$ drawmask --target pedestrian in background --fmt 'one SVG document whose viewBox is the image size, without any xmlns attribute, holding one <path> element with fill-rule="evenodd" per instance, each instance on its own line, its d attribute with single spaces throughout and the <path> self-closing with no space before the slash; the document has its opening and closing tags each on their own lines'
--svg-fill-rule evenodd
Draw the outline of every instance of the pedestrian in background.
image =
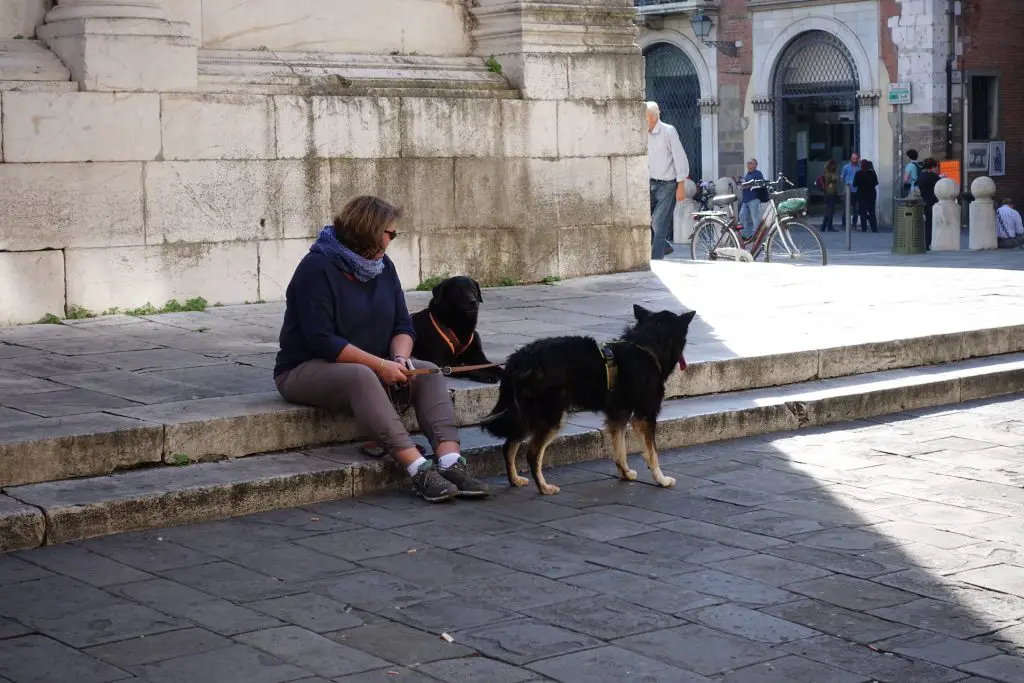
<svg viewBox="0 0 1024 683">
<path fill-rule="evenodd" d="M 660 120 L 660 108 L 656 102 L 646 102 L 646 117 L 649 134 L 648 156 L 652 225 L 652 260 L 662 259 L 673 251 L 667 237 L 672 227 L 676 203 L 685 200 L 685 181 L 689 174 L 688 159 L 681 143 L 678 133 L 674 127 Z"/>
<path fill-rule="evenodd" d="M 855 175 L 861 169 L 861 163 L 859 154 L 855 152 L 851 156 L 850 161 L 843 166 L 840 174 L 850 196 L 851 226 L 853 230 L 857 229 L 859 211 L 858 208 L 858 198 L 855 187 L 853 185 Z M 842 217 L 842 226 L 845 230 L 846 224 L 845 210 Z"/>
<path fill-rule="evenodd" d="M 825 199 L 825 212 L 821 228 L 822 232 L 835 231 L 833 224 L 834 214 L 839 194 L 839 177 L 836 160 L 830 159 L 825 165 L 822 177 L 822 189 Z"/>
<path fill-rule="evenodd" d="M 938 166 L 937 162 L 932 158 L 927 158 L 922 163 L 922 169 L 918 179 L 917 186 L 924 204 L 925 239 L 926 249 L 930 250 L 933 228 L 933 208 L 939 202 L 935 192 L 935 187 L 941 178 L 936 170 Z"/>
<path fill-rule="evenodd" d="M 752 238 L 761 220 L 761 203 L 764 192 L 763 188 L 753 189 L 743 187 L 739 215 L 739 219 L 743 227 L 741 234 L 746 240 Z M 758 160 L 753 158 L 746 163 L 747 172 L 743 178 L 744 184 L 753 180 L 764 180 L 764 176 L 758 168 Z"/>
<path fill-rule="evenodd" d="M 860 164 L 860 168 L 855 175 L 853 181 L 853 188 L 858 199 L 857 203 L 861 220 L 861 230 L 866 233 L 870 225 L 871 232 L 878 233 L 876 211 L 878 178 L 871 161 L 863 160 Z"/>
</svg>

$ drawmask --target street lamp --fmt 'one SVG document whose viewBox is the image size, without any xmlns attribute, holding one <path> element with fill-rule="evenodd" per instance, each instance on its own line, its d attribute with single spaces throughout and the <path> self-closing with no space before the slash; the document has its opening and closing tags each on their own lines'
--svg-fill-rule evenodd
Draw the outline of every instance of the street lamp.
<svg viewBox="0 0 1024 683">
<path fill-rule="evenodd" d="M 728 56 L 736 58 L 738 45 L 736 41 L 708 41 L 707 39 L 710 35 L 714 25 L 710 17 L 702 13 L 693 16 L 690 21 L 692 29 L 696 38 L 700 40 L 707 46 L 712 46 Z"/>
</svg>

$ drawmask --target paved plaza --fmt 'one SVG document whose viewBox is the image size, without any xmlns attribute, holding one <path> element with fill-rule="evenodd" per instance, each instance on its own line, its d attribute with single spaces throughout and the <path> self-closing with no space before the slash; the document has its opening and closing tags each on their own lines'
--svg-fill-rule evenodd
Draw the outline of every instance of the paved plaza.
<svg viewBox="0 0 1024 683">
<path fill-rule="evenodd" d="M 495 499 L 431 506 L 399 493 L 260 514 L 223 522 L 101 538 L 0 557 L 0 680 L 16 683 L 96 683 L 114 681 L 242 683 L 391 681 L 514 682 L 549 680 L 573 682 L 867 683 L 1020 682 L 1024 669 L 1024 398 L 1009 399 L 668 452 L 662 464 L 680 482 L 674 490 L 617 481 L 607 460 L 560 468 L 550 474 L 563 493 L 541 500 L 532 488 L 511 491 L 501 485 Z"/>
</svg>

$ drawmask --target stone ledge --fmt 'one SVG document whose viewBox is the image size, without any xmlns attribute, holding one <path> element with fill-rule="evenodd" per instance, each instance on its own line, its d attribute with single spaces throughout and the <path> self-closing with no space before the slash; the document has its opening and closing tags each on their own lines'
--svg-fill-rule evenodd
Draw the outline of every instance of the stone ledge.
<svg viewBox="0 0 1024 683">
<path fill-rule="evenodd" d="M 34 548 L 42 545 L 44 541 L 46 524 L 42 513 L 38 508 L 24 504 L 4 495 L 0 495 L 0 552 L 6 552 Z"/>
<path fill-rule="evenodd" d="M 476 93 L 489 97 L 515 97 L 517 93 L 501 75 L 490 70 L 483 58 L 433 57 L 402 55 L 384 55 L 204 49 L 199 51 L 199 89 L 204 92 L 244 92 L 252 94 L 280 94 L 342 96 L 394 93 L 400 91 L 411 96 L 434 91 Z"/>
<path fill-rule="evenodd" d="M 7 429 L 0 435 L 0 485 L 19 485 L 79 477 L 104 475 L 116 470 L 163 462 L 170 463 L 186 458 L 194 462 L 249 456 L 269 452 L 317 447 L 364 438 L 349 416 L 332 416 L 314 409 L 285 403 L 276 391 L 111 410 L 89 416 L 44 420 Z M 703 397 L 709 406 L 757 389 L 783 398 L 804 390 L 813 381 L 820 391 L 845 391 L 845 387 L 868 382 L 866 372 L 891 371 L 929 379 L 948 366 L 933 363 L 963 361 L 965 370 L 1015 358 L 1004 354 L 1024 351 L 1024 328 L 1017 326 L 915 338 L 891 343 L 870 343 L 817 351 L 801 351 L 756 357 L 715 360 L 691 364 L 684 376 L 676 371 L 669 380 L 666 398 Z M 459 427 L 475 426 L 497 401 L 497 386 L 454 379 L 449 382 Z M 832 421 L 873 409 L 875 403 L 849 406 L 836 398 L 820 419 L 808 414 L 800 419 Z M 992 380 L 981 370 L 978 378 L 966 374 L 962 385 L 972 399 L 984 394 Z M 842 377 L 820 375 L 821 360 L 845 358 L 860 359 L 859 363 L 824 364 L 833 371 L 846 373 Z M 871 352 L 887 345 L 904 349 L 881 360 Z M 408 430 L 418 430 L 412 410 L 403 417 Z M 1002 380 L 1007 387 L 1017 386 L 1018 376 L 1005 372 Z M 890 395 L 879 389 L 879 405 L 886 405 Z M 990 357 L 964 361 L 965 357 L 983 354 Z"/>
<path fill-rule="evenodd" d="M 407 486 L 407 478 L 391 460 L 374 460 L 359 454 L 355 444 L 296 453 L 264 455 L 242 460 L 145 470 L 104 477 L 12 487 L 4 491 L 12 500 L 41 509 L 46 521 L 45 543 L 54 544 L 108 534 L 199 522 L 362 495 L 381 490 Z M 1006 357 L 967 361 L 912 372 L 904 370 L 880 372 L 862 376 L 812 382 L 803 386 L 741 392 L 731 395 L 668 401 L 659 419 L 658 448 L 662 450 L 838 422 L 1015 393 L 1024 390 L 1024 354 Z M 594 414 L 572 415 L 565 430 L 550 446 L 544 464 L 555 466 L 605 458 L 610 447 Z M 464 430 L 464 450 L 477 476 L 496 476 L 505 472 L 498 440 L 475 428 Z M 43 542 L 42 535 L 33 531 L 32 509 L 14 504 L 14 509 L 27 519 L 30 534 L 21 538 Z M 630 452 L 639 450 L 632 433 L 628 439 Z M 647 482 L 650 474 L 640 473 L 640 481 Z M 4 518 L 0 497 L 0 525 Z"/>
<path fill-rule="evenodd" d="M 0 81 L 45 83 L 50 82 L 66 82 L 77 90 L 77 84 L 70 84 L 71 75 L 70 71 L 53 52 L 49 50 L 43 42 L 36 40 L 8 39 L 0 39 Z"/>
</svg>

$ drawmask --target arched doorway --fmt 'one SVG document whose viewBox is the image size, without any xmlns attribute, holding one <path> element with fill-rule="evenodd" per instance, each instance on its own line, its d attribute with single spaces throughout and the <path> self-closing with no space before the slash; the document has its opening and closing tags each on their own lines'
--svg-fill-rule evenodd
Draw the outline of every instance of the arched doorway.
<svg viewBox="0 0 1024 683">
<path fill-rule="evenodd" d="M 859 78 L 853 57 L 841 40 L 827 31 L 813 30 L 799 35 L 790 42 L 777 61 L 773 77 L 775 138 L 774 151 L 775 172 L 783 173 L 801 187 L 811 187 L 814 194 L 813 181 L 822 171 L 826 162 L 832 158 L 840 165 L 854 151 L 858 151 L 860 132 L 857 97 Z"/>
<path fill-rule="evenodd" d="M 689 161 L 691 177 L 697 180 L 702 178 L 701 118 L 700 103 L 701 91 L 699 78 L 695 67 L 689 56 L 679 48 L 669 43 L 660 42 L 649 46 L 644 52 L 646 64 L 646 100 L 657 102 L 660 108 L 662 120 L 676 128 Z"/>
</svg>

